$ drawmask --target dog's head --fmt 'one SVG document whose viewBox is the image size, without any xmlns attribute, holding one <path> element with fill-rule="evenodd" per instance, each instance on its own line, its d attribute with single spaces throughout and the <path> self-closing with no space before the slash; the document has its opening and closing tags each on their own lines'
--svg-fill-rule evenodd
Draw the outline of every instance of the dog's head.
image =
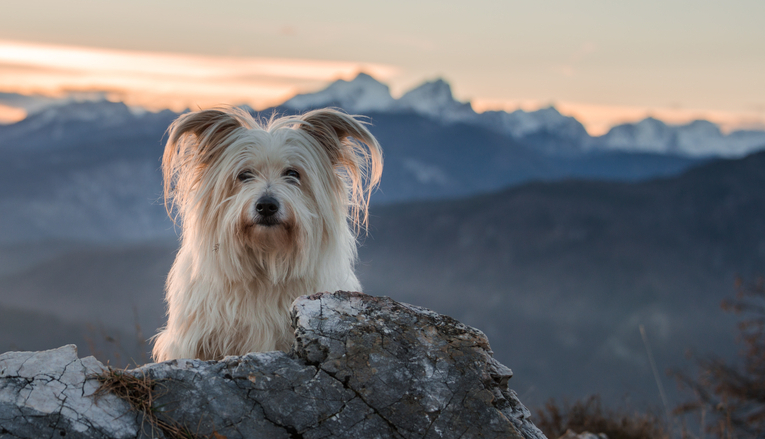
<svg viewBox="0 0 765 439">
<path fill-rule="evenodd" d="M 233 107 L 189 113 L 181 116 L 171 125 L 162 164 L 165 187 L 165 202 L 170 213 L 175 210 L 183 226 L 183 239 L 195 241 L 201 251 L 219 251 L 234 259 L 246 256 L 258 261 L 270 272 L 277 266 L 290 265 L 294 270 L 323 245 L 333 245 L 332 240 L 347 239 L 349 222 L 359 229 L 366 225 L 369 197 L 381 174 L 382 156 L 378 143 L 361 122 L 346 114 L 332 109 L 316 110 L 303 115 L 274 119 L 262 125 L 245 112 Z"/>
</svg>

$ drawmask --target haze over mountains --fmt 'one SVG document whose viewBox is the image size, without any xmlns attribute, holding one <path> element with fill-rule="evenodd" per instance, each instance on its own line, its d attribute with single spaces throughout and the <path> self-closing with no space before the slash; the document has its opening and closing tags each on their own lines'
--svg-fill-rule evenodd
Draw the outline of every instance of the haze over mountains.
<svg viewBox="0 0 765 439">
<path fill-rule="evenodd" d="M 718 310 L 719 301 L 730 294 L 736 272 L 750 278 L 765 269 L 765 153 L 751 153 L 765 148 L 765 132 L 753 131 L 724 134 L 705 120 L 675 127 L 653 119 L 614 128 L 601 138 L 590 137 L 579 122 L 554 110 L 475 113 L 469 105 L 455 101 L 446 82 L 434 80 L 394 100 L 386 86 L 363 74 L 351 81 L 338 81 L 322 92 L 296 97 L 259 115 L 265 117 L 331 105 L 368 116 L 372 131 L 383 146 L 386 161 L 381 188 L 374 196 L 369 236 L 363 237 L 358 270 L 366 291 L 438 310 L 486 331 L 498 358 L 516 372 L 513 382 L 525 402 L 538 403 L 550 396 L 578 397 L 601 391 L 612 402 L 628 394 L 638 401 L 654 401 L 653 380 L 637 327 L 645 324 L 660 368 L 687 364 L 682 355 L 687 347 L 733 355 L 733 321 Z M 160 160 L 165 129 L 177 115 L 171 112 L 138 112 L 121 104 L 102 101 L 73 103 L 45 108 L 20 122 L 0 127 L 0 226 L 0 349 L 43 349 L 75 341 L 86 355 L 89 340 L 103 356 L 115 351 L 139 359 L 144 347 L 134 342 L 136 321 L 148 338 L 163 321 L 162 288 L 177 246 L 176 231 L 161 204 Z M 121 349 L 102 337 L 102 332 L 121 340 Z"/>
</svg>

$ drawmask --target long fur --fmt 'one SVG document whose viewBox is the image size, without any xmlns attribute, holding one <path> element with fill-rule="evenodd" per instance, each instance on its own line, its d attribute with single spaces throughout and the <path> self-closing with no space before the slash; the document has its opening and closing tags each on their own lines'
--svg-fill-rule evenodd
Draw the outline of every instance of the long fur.
<svg viewBox="0 0 765 439">
<path fill-rule="evenodd" d="M 382 175 L 382 154 L 380 146 L 364 125 L 353 117 L 332 109 L 316 110 L 301 116 L 290 116 L 259 123 L 244 111 L 226 107 L 184 114 L 171 125 L 162 163 L 166 207 L 182 227 L 181 245 L 166 284 L 168 323 L 156 336 L 153 351 L 155 362 L 183 358 L 215 359 L 257 351 L 288 350 L 293 340 L 289 317 L 289 307 L 297 296 L 323 291 L 347 290 L 360 291 L 361 287 L 353 269 L 356 258 L 356 233 L 366 226 L 369 196 Z M 263 195 L 275 198 L 280 204 L 277 225 L 262 225 L 254 206 Z M 289 176 L 287 169 L 299 172 L 299 179 Z"/>
</svg>

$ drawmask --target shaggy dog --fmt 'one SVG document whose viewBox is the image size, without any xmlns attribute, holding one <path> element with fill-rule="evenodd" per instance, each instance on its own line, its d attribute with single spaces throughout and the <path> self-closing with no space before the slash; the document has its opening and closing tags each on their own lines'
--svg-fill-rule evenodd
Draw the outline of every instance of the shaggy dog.
<svg viewBox="0 0 765 439">
<path fill-rule="evenodd" d="M 298 296 L 334 290 L 361 291 L 353 269 L 356 256 L 356 232 L 367 224 L 369 195 L 382 174 L 382 154 L 378 143 L 362 123 L 344 113 L 329 109 L 312 111 L 302 116 L 290 116 L 259 123 L 247 113 L 232 107 L 183 114 L 171 125 L 162 163 L 167 211 L 175 211 L 182 227 L 181 245 L 167 280 L 168 323 L 156 336 L 152 355 L 157 362 L 180 358 L 214 359 L 257 351 L 288 350 L 294 338 L 290 325 L 290 305 Z"/>
</svg>

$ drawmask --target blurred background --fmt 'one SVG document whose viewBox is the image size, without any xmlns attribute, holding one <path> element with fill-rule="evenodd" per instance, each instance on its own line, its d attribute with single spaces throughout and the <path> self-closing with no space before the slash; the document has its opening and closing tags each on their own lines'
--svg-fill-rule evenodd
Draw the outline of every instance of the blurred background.
<svg viewBox="0 0 765 439">
<path fill-rule="evenodd" d="M 331 105 L 366 116 L 386 155 L 381 189 L 373 196 L 369 234 L 362 237 L 358 271 L 366 292 L 434 309 L 485 331 L 497 358 L 516 372 L 510 384 L 526 405 L 537 406 L 551 397 L 576 399 L 597 393 L 610 404 L 661 406 L 660 385 L 671 405 L 683 399 L 666 369 L 693 370 L 686 352 L 736 359 L 736 318 L 720 310 L 720 302 L 734 293 L 734 279 L 752 280 L 765 271 L 765 35 L 763 1 L 668 1 L 612 2 L 607 0 L 514 2 L 456 1 L 319 2 L 77 1 L 4 1 L 0 20 L 0 351 L 45 349 L 76 342 L 81 353 L 121 366 L 148 361 L 146 340 L 164 323 L 163 284 L 178 245 L 177 232 L 161 204 L 160 160 L 166 127 L 180 112 L 223 104 L 243 105 L 258 115 L 290 114 Z"/>
</svg>

